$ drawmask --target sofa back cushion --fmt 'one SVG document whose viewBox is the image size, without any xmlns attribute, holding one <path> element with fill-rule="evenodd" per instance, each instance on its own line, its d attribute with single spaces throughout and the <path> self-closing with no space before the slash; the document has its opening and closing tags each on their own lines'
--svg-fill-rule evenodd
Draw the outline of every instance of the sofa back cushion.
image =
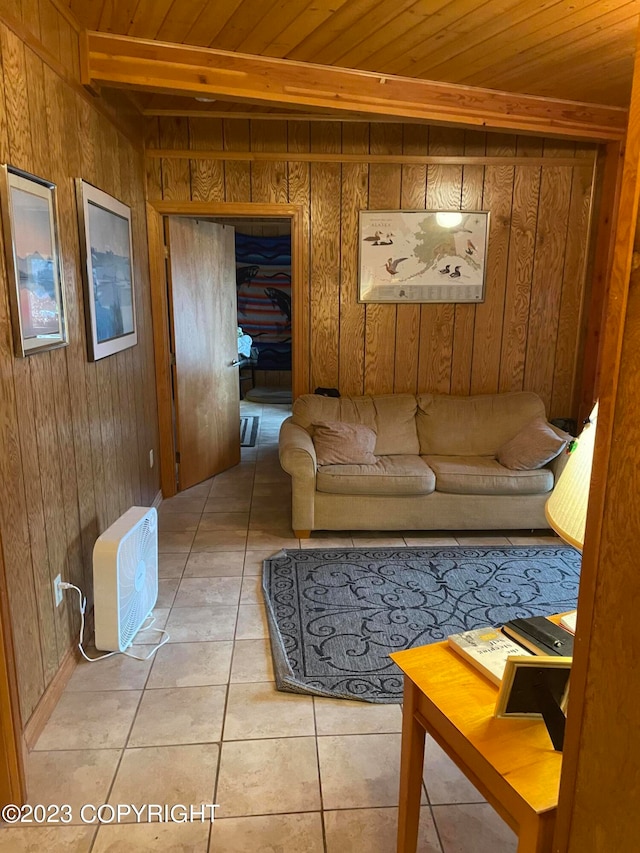
<svg viewBox="0 0 640 853">
<path fill-rule="evenodd" d="M 342 422 L 319 422 L 315 424 L 313 441 L 319 466 L 339 464 L 372 465 L 376 463 L 377 459 L 373 452 L 376 441 L 376 433 L 367 426 L 360 424 L 349 424 Z"/>
<path fill-rule="evenodd" d="M 458 456 L 495 456 L 502 445 L 517 435 L 523 426 L 537 417 L 545 418 L 544 404 L 538 395 L 532 392 L 511 392 L 502 394 L 461 397 L 444 395 L 426 394 L 418 396 L 417 428 L 421 455 Z"/>
<path fill-rule="evenodd" d="M 306 429 L 313 435 L 315 424 L 322 422 L 334 422 L 339 421 L 351 424 L 363 424 L 376 432 L 375 456 L 419 454 L 419 445 L 416 427 L 416 399 L 414 395 L 404 394 L 334 398 L 310 394 L 298 397 L 294 402 L 292 417 L 293 422 Z"/>
</svg>

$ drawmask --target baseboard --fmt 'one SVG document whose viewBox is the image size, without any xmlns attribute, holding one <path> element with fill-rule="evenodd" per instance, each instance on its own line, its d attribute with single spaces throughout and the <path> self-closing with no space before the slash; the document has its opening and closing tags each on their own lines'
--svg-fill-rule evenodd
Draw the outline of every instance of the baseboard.
<svg viewBox="0 0 640 853">
<path fill-rule="evenodd" d="M 56 673 L 49 684 L 25 726 L 23 732 L 23 736 L 27 752 L 32 750 L 58 702 L 78 662 L 79 655 L 75 646 L 69 649 Z"/>
<path fill-rule="evenodd" d="M 163 500 L 162 492 L 163 491 L 159 490 L 156 495 L 153 501 L 151 506 L 157 509 L 159 507 Z"/>
</svg>

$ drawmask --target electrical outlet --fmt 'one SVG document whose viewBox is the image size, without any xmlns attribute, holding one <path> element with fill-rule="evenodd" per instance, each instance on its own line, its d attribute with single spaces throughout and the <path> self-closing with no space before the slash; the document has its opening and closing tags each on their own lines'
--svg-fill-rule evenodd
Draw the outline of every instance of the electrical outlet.
<svg viewBox="0 0 640 853">
<path fill-rule="evenodd" d="M 63 597 L 63 590 L 61 586 L 62 581 L 61 574 L 58 574 L 53 582 L 56 608 L 62 603 Z"/>
<path fill-rule="evenodd" d="M 154 464 L 154 452 L 152 448 L 149 452 L 149 465 L 151 469 L 153 468 Z"/>
</svg>

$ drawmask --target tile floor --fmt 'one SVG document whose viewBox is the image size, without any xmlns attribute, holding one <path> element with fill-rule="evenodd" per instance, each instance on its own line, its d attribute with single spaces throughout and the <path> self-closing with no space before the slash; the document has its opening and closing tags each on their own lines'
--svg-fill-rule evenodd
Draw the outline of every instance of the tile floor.
<svg viewBox="0 0 640 853">
<path fill-rule="evenodd" d="M 258 447 L 243 449 L 242 464 L 163 503 L 160 510 L 158 626 L 168 629 L 171 640 L 148 662 L 117 655 L 100 663 L 79 665 L 27 762 L 30 803 L 71 805 L 72 825 L 16 827 L 0 829 L 0 852 L 133 853 L 152 850 L 197 853 L 394 853 L 401 719 L 400 707 L 287 695 L 275 691 L 260 583 L 261 561 L 282 547 L 314 547 L 319 538 L 326 545 L 403 544 L 508 543 L 503 537 L 474 535 L 457 540 L 442 534 L 405 536 L 365 533 L 320 535 L 298 542 L 290 529 L 290 485 L 277 459 L 277 435 L 287 407 L 243 403 L 243 413 L 261 415 Z M 516 837 L 432 741 L 427 742 L 419 853 L 511 853 L 516 850 Z M 82 804 L 219 804 L 214 823 L 132 823 L 83 825 L 79 817 Z M 143 635 L 138 646 L 154 642 Z M 517 542 L 540 542 L 535 536 Z"/>
</svg>

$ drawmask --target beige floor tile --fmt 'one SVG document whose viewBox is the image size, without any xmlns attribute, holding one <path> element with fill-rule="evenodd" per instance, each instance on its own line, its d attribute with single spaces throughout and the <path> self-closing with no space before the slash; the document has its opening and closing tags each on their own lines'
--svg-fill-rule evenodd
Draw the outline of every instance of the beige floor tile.
<svg viewBox="0 0 640 853">
<path fill-rule="evenodd" d="M 557 536 L 553 535 L 509 535 L 508 538 L 511 545 L 518 546 L 543 546 L 556 547 L 563 544 L 562 540 Z"/>
<path fill-rule="evenodd" d="M 251 498 L 250 494 L 234 497 L 230 496 L 224 497 L 219 497 L 213 496 L 208 499 L 204 510 L 205 514 L 210 513 L 248 513 L 251 505 Z"/>
<path fill-rule="evenodd" d="M 405 539 L 401 536 L 382 535 L 376 536 L 368 535 L 364 535 L 360 532 L 353 532 L 352 536 L 354 547 L 363 548 L 401 548 L 405 547 Z"/>
<path fill-rule="evenodd" d="M 284 693 L 277 691 L 273 682 L 264 683 L 230 683 L 229 688 L 223 735 L 224 740 L 236 740 L 306 736 L 314 736 L 315 729 L 312 697 Z"/>
<path fill-rule="evenodd" d="M 121 754 L 121 749 L 98 749 L 96 750 L 82 750 L 43 752 L 33 751 L 28 755 L 26 768 L 29 803 L 47 805 L 54 804 L 71 806 L 72 824 L 82 824 L 80 809 L 86 803 L 102 804 L 105 800 L 115 774 Z"/>
<path fill-rule="evenodd" d="M 203 514 L 199 527 L 199 531 L 226 530 L 239 530 L 248 527 L 249 519 L 249 512 L 230 512 L 213 512 Z"/>
<path fill-rule="evenodd" d="M 161 648 L 155 655 L 152 669 L 147 684 L 147 689 L 224 684 L 228 683 L 233 647 L 233 643 L 229 641 L 220 642 L 186 643 L 169 643 Z"/>
<path fill-rule="evenodd" d="M 208 552 L 191 553 L 188 558 L 183 577 L 226 577 L 239 576 L 243 574 L 245 555 L 243 551 L 226 551 Z"/>
<path fill-rule="evenodd" d="M 493 809 L 490 805 L 486 804 L 444 805 L 433 806 L 432 811 L 441 841 L 444 853 L 517 853 L 517 839 L 515 834 Z"/>
<path fill-rule="evenodd" d="M 91 848 L 92 841 L 95 831 L 95 827 L 81 826 L 38 826 L 22 827 L 14 826 L 0 829 L 0 853 L 59 853 L 87 853 Z"/>
<path fill-rule="evenodd" d="M 162 853 L 206 853 L 211 828 L 208 819 L 206 822 L 135 824 L 101 826 L 97 834 L 92 853 L 147 853 L 151 851 L 162 851 Z"/>
<path fill-rule="evenodd" d="M 157 606 L 163 608 L 169 608 L 173 605 L 178 587 L 180 583 L 180 578 L 164 578 L 158 580 L 158 591 Z"/>
<path fill-rule="evenodd" d="M 238 619 L 235 636 L 236 640 L 268 638 L 269 633 L 266 616 L 266 612 L 264 606 L 249 605 L 240 605 L 238 612 Z"/>
<path fill-rule="evenodd" d="M 324 849 L 321 817 L 319 812 L 307 813 L 243 817 L 239 818 L 216 819 L 211 834 L 210 853 L 287 853 L 324 853 Z"/>
<path fill-rule="evenodd" d="M 284 500 L 290 501 L 291 491 L 290 481 L 287 483 L 263 483 L 255 482 L 253 490 L 253 498 L 280 498 Z"/>
<path fill-rule="evenodd" d="M 187 554 L 159 554 L 158 559 L 158 574 L 159 578 L 166 578 L 181 577 L 184 570 L 187 559 Z"/>
<path fill-rule="evenodd" d="M 427 532 L 423 535 L 413 533 L 411 536 L 404 536 L 404 540 L 407 547 L 445 547 L 456 546 L 458 543 L 455 537 L 451 536 L 430 536 Z"/>
<path fill-rule="evenodd" d="M 184 532 L 180 532 L 170 531 L 165 533 L 161 531 L 158 534 L 158 547 L 159 553 L 189 553 L 196 534 L 192 531 Z"/>
<path fill-rule="evenodd" d="M 327 853 L 391 853 L 396 850 L 397 808 L 378 808 L 376 809 L 365 809 L 330 811 L 324 813 Z M 425 806 L 421 808 L 418 842 L 417 848 L 420 853 L 443 853 L 441 848 L 429 808 Z"/>
<path fill-rule="evenodd" d="M 236 481 L 226 481 L 214 482 L 208 500 L 221 498 L 246 499 L 251 497 L 252 491 L 252 481 L 246 478 Z"/>
<path fill-rule="evenodd" d="M 175 607 L 189 607 L 223 605 L 237 605 L 239 601 L 242 579 L 238 577 L 209 577 L 205 578 L 182 578 L 175 601 Z"/>
<path fill-rule="evenodd" d="M 243 578 L 242 582 L 240 598 L 240 603 L 245 604 L 262 605 L 264 602 L 264 596 L 262 588 L 262 578 L 259 576 L 247 576 Z"/>
<path fill-rule="evenodd" d="M 101 691 L 140 690 L 144 688 L 153 661 L 141 661 L 122 654 L 117 654 L 102 661 L 91 663 L 83 659 L 79 661 L 66 687 L 64 692 Z M 87 651 L 92 656 L 98 656 L 103 653 L 92 648 Z"/>
<path fill-rule="evenodd" d="M 320 796 L 315 741 L 312 737 L 252 741 L 249 749 L 246 742 L 224 742 L 222 748 L 217 796 L 220 809 L 218 813 L 219 817 L 311 811 L 317 811 L 320 807 Z"/>
<path fill-rule="evenodd" d="M 221 737 L 226 693 L 226 686 L 198 686 L 147 690 L 143 694 L 127 747 L 158 746 L 174 744 L 207 743 L 219 741 Z"/>
<path fill-rule="evenodd" d="M 510 543 L 508 538 L 504 536 L 494 536 L 489 534 L 485 536 L 481 535 L 460 535 L 455 537 L 459 545 L 470 546 L 508 546 Z"/>
<path fill-rule="evenodd" d="M 207 496 L 211 487 L 214 478 L 212 477 L 178 493 L 185 497 L 198 497 Z"/>
<path fill-rule="evenodd" d="M 197 607 L 173 608 L 169 617 L 166 628 L 170 635 L 169 643 L 207 642 L 233 639 L 236 623 L 238 608 L 229 606 L 212 606 L 208 607 Z"/>
<path fill-rule="evenodd" d="M 252 507 L 249 525 L 249 529 L 279 530 L 291 528 L 291 510 L 289 505 L 282 507 L 265 509 Z"/>
<path fill-rule="evenodd" d="M 201 514 L 206 503 L 206 497 L 183 497 L 185 493 L 181 493 L 173 497 L 165 500 L 161 504 L 159 515 L 163 515 L 170 512 L 187 513 L 196 513 Z"/>
<path fill-rule="evenodd" d="M 194 744 L 192 745 L 145 747 L 125 750 L 108 802 L 112 804 L 122 803 L 135 805 L 139 808 L 142 804 L 183 804 L 187 805 L 212 804 L 215 785 L 219 746 L 215 744 Z"/>
<path fill-rule="evenodd" d="M 436 804 L 479 803 L 484 802 L 484 798 L 431 737 L 426 737 L 425 748 L 424 781 L 430 803 Z"/>
<path fill-rule="evenodd" d="M 206 531 L 198 532 L 193 543 L 193 552 L 218 551 L 244 551 L 247 539 L 247 530 L 222 530 L 220 531 Z"/>
<path fill-rule="evenodd" d="M 364 702 L 330 699 L 316 696 L 314 700 L 317 735 L 334 735 L 380 733 L 393 733 L 400 732 L 402 727 L 402 714 L 400 705 L 392 704 L 376 704 Z"/>
<path fill-rule="evenodd" d="M 274 552 L 284 548 L 295 549 L 299 547 L 299 540 L 293 536 L 292 530 L 290 529 L 272 530 L 258 530 L 252 529 L 248 531 L 247 546 L 247 550 L 252 550 L 272 548 Z"/>
<path fill-rule="evenodd" d="M 36 744 L 35 749 L 39 751 L 58 750 L 118 748 L 124 746 L 140 699 L 140 691 L 129 690 L 127 691 L 100 691 L 76 693 L 64 693 L 54 710 Z"/>
<path fill-rule="evenodd" d="M 370 808 L 388 806 L 397 806 L 399 785 L 400 734 L 369 734 L 365 735 L 331 736 L 317 738 L 324 808 L 328 809 L 351 808 Z"/>
<path fill-rule="evenodd" d="M 234 644 L 233 658 L 230 681 L 234 683 L 247 682 L 259 682 L 272 681 L 275 679 L 269 639 L 249 639 L 247 640 L 236 640 Z"/>
<path fill-rule="evenodd" d="M 354 543 L 351 537 L 337 535 L 317 537 L 312 535 L 312 537 L 304 539 L 300 539 L 300 548 L 308 550 L 313 549 L 342 549 L 354 547 Z"/>
<path fill-rule="evenodd" d="M 167 608 L 161 608 L 157 607 L 153 610 L 152 615 L 155 620 L 151 625 L 149 629 L 139 631 L 133 641 L 132 645 L 135 646 L 145 645 L 150 646 L 160 642 L 162 638 L 161 630 L 165 627 L 170 610 Z M 140 652 L 136 651 L 137 655 Z"/>
<path fill-rule="evenodd" d="M 173 510 L 160 510 L 159 517 L 159 531 L 163 533 L 170 532 L 180 532 L 195 531 L 198 527 L 201 517 L 201 513 L 197 512 L 180 512 Z"/>
<path fill-rule="evenodd" d="M 250 550 L 246 551 L 244 563 L 244 576 L 255 576 L 262 575 L 263 567 L 263 560 L 270 558 L 273 554 L 272 549 L 254 551 Z"/>
</svg>

